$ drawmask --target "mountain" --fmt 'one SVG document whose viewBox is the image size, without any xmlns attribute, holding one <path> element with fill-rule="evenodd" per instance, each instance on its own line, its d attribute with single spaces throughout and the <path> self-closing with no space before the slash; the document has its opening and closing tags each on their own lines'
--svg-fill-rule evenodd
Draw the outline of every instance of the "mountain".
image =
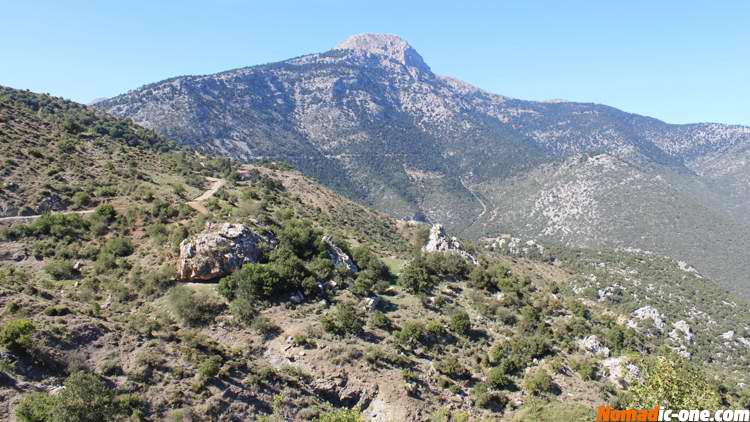
<svg viewBox="0 0 750 422">
<path fill-rule="evenodd" d="M 268 159 L 286 161 L 335 190 L 400 218 L 424 217 L 472 238 L 491 237 L 507 231 L 572 246 L 642 248 L 687 261 L 728 288 L 750 296 L 746 252 L 750 244 L 750 220 L 744 211 L 748 203 L 750 128 L 712 123 L 673 125 L 599 104 L 525 101 L 493 94 L 452 78 L 435 75 L 416 50 L 396 35 L 363 34 L 351 37 L 331 50 L 274 63 L 200 76 L 182 76 L 151 84 L 94 105 L 101 110 L 132 120 L 182 144 L 249 162 Z"/>
<path fill-rule="evenodd" d="M 516 238 L 459 241 L 435 226 L 399 220 L 345 198 L 288 166 L 276 163 L 245 164 L 188 150 L 136 124 L 60 98 L 0 87 L 0 139 L 5 156 L 0 201 L 6 214 L 0 218 L 0 412 L 12 421 L 96 420 L 247 420 L 324 421 L 589 420 L 602 402 L 626 408 L 652 401 L 661 405 L 742 408 L 748 405 L 750 372 L 750 317 L 747 302 L 721 289 L 690 266 L 667 257 L 641 251 L 571 248 Z"/>
</svg>

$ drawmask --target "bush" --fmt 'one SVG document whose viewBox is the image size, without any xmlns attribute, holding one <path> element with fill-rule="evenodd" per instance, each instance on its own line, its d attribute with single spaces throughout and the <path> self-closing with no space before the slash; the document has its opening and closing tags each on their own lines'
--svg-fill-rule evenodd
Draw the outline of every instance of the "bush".
<svg viewBox="0 0 750 422">
<path fill-rule="evenodd" d="M 508 403 L 508 398 L 502 393 L 491 391 L 488 385 L 480 382 L 473 387 L 472 396 L 475 406 L 482 408 L 490 409 L 496 412 L 502 411 Z"/>
<path fill-rule="evenodd" d="M 542 395 L 551 391 L 553 386 L 551 377 L 546 370 L 540 368 L 526 375 L 524 382 L 524 387 L 528 393 L 537 396 Z"/>
<path fill-rule="evenodd" d="M 44 310 L 44 314 L 48 316 L 63 316 L 71 313 L 70 309 L 67 306 L 63 305 L 56 305 L 47 308 Z"/>
<path fill-rule="evenodd" d="M 354 410 L 342 409 L 323 414 L 319 418 L 315 419 L 315 422 L 364 422 L 364 418 L 360 414 Z"/>
<path fill-rule="evenodd" d="M 356 334 L 360 333 L 363 329 L 364 323 L 362 319 L 353 305 L 343 303 L 338 305 L 337 305 L 333 311 L 323 317 L 321 322 L 325 331 L 339 335 Z"/>
<path fill-rule="evenodd" d="M 408 292 L 415 293 L 430 293 L 438 281 L 428 270 L 422 257 L 419 256 L 411 261 L 403 268 L 398 280 L 399 285 L 403 286 Z"/>
<path fill-rule="evenodd" d="M 89 229 L 89 223 L 83 219 L 77 214 L 72 213 L 68 214 L 44 214 L 30 223 L 11 227 L 6 235 L 11 238 L 32 237 L 39 237 L 50 236 L 60 240 L 71 241 L 81 238 Z"/>
<path fill-rule="evenodd" d="M 493 367 L 489 372 L 487 379 L 489 384 L 493 387 L 497 389 L 503 389 L 513 384 L 510 378 L 503 367 Z"/>
<path fill-rule="evenodd" d="M 255 303 L 253 301 L 243 297 L 236 297 L 230 304 L 230 311 L 238 320 L 248 324 L 252 323 L 258 313 Z"/>
<path fill-rule="evenodd" d="M 102 252 L 110 254 L 117 257 L 121 257 L 128 256 L 132 254 L 134 250 L 133 246 L 129 239 L 120 237 L 116 237 L 111 239 L 107 241 L 102 250 Z"/>
<path fill-rule="evenodd" d="M 254 319 L 250 325 L 252 329 L 265 336 L 272 336 L 280 331 L 279 327 L 274 324 L 271 320 L 263 316 L 259 316 Z"/>
<path fill-rule="evenodd" d="M 400 330 L 395 333 L 395 337 L 399 344 L 409 347 L 413 347 L 424 341 L 425 331 L 424 324 L 418 321 L 408 321 L 403 324 Z"/>
<path fill-rule="evenodd" d="M 250 301 L 257 299 L 267 299 L 278 293 L 282 290 L 282 279 L 280 276 L 270 264 L 254 264 L 250 263 L 243 266 L 240 270 L 221 280 L 218 289 L 221 294 L 231 300 L 238 296 Z"/>
<path fill-rule="evenodd" d="M 457 357 L 451 355 L 439 361 L 437 365 L 436 364 L 436 369 L 443 374 L 453 379 L 464 379 L 469 377 L 470 375 L 469 371 L 461 364 Z"/>
<path fill-rule="evenodd" d="M 220 356 L 214 355 L 204 360 L 199 366 L 198 369 L 198 373 L 199 377 L 205 380 L 215 377 L 219 372 L 221 368 L 222 360 Z"/>
<path fill-rule="evenodd" d="M 41 393 L 34 393 L 26 396 L 21 400 L 16 408 L 16 416 L 19 421 L 30 422 L 96 422 L 115 419 L 118 414 L 123 414 L 125 409 L 116 402 L 113 393 L 96 375 L 85 372 L 75 372 L 68 377 L 64 383 L 65 387 L 56 397 Z"/>
<path fill-rule="evenodd" d="M 453 313 L 450 320 L 450 327 L 454 332 L 458 334 L 465 335 L 469 333 L 471 329 L 471 321 L 468 313 L 462 310 L 460 310 Z"/>
<path fill-rule="evenodd" d="M 168 299 L 178 317 L 182 320 L 185 325 L 192 326 L 197 326 L 206 325 L 212 322 L 218 313 L 221 311 L 222 305 L 216 302 L 205 294 L 201 293 L 197 293 L 190 288 L 185 286 L 177 286 L 170 291 Z"/>
<path fill-rule="evenodd" d="M 7 321 L 0 330 L 0 342 L 6 349 L 17 351 L 28 351 L 32 343 L 32 335 L 35 330 L 34 324 L 30 321 L 25 319 Z"/>
<path fill-rule="evenodd" d="M 593 380 L 597 378 L 597 366 L 596 362 L 592 359 L 587 357 L 582 357 L 573 360 L 571 367 L 575 371 L 580 375 L 583 380 Z"/>
<path fill-rule="evenodd" d="M 392 324 L 390 320 L 387 315 L 380 311 L 376 311 L 371 314 L 370 321 L 371 327 L 377 328 L 388 331 L 392 330 Z"/>
<path fill-rule="evenodd" d="M 76 209 L 80 209 L 85 207 L 90 204 L 90 199 L 89 195 L 85 192 L 79 191 L 72 195 L 71 201 L 71 205 Z"/>
<path fill-rule="evenodd" d="M 290 250 L 298 257 L 302 259 L 306 259 L 321 253 L 325 253 L 326 249 L 321 240 L 321 234 L 312 228 L 312 224 L 306 220 L 293 219 L 286 222 L 281 230 L 277 233 L 280 245 Z"/>
<path fill-rule="evenodd" d="M 73 264 L 66 260 L 54 260 L 47 263 L 44 267 L 44 269 L 50 276 L 56 280 L 61 280 L 70 279 L 74 278 L 77 274 L 77 272 L 74 268 Z"/>
<path fill-rule="evenodd" d="M 649 408 L 658 405 L 668 408 L 681 409 L 714 409 L 720 407 L 720 398 L 715 385 L 708 381 L 701 367 L 673 354 L 672 356 L 660 356 L 644 360 L 642 366 L 643 380 L 639 383 L 631 385 L 628 391 L 633 395 L 631 405 L 640 408 Z"/>
</svg>

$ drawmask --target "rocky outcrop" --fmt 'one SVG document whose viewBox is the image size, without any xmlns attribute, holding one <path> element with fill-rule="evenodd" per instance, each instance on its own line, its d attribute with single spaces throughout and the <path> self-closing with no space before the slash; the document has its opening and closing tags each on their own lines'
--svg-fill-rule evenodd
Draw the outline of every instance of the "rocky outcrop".
<svg viewBox="0 0 750 422">
<path fill-rule="evenodd" d="M 674 329 L 670 331 L 668 335 L 673 344 L 673 348 L 677 353 L 686 358 L 690 358 L 692 354 L 688 351 L 688 347 L 694 342 L 694 334 L 691 328 L 683 319 L 672 324 Z"/>
<path fill-rule="evenodd" d="M 611 383 L 621 387 L 625 387 L 639 380 L 641 377 L 640 369 L 631 363 L 627 362 L 626 358 L 622 357 L 604 359 L 602 363 L 602 368 L 606 377 Z"/>
<path fill-rule="evenodd" d="M 639 328 L 641 321 L 651 320 L 655 329 L 662 333 L 665 328 L 666 324 L 664 321 L 664 316 L 655 308 L 651 306 L 645 306 L 636 310 L 632 313 L 631 318 L 628 322 L 627 325 L 632 328 Z"/>
<path fill-rule="evenodd" d="M 592 335 L 582 339 L 578 341 L 578 346 L 583 350 L 597 356 L 602 356 L 607 357 L 610 353 L 610 349 L 602 345 L 597 336 L 596 335 Z"/>
<path fill-rule="evenodd" d="M 341 248 L 336 245 L 331 236 L 326 235 L 322 237 L 322 241 L 326 246 L 328 254 L 334 266 L 338 270 L 343 270 L 349 273 L 354 274 L 358 272 L 358 268 L 349 255 L 346 254 Z"/>
<path fill-rule="evenodd" d="M 428 253 L 443 252 L 457 254 L 465 259 L 475 265 L 478 263 L 475 257 L 467 252 L 465 250 L 462 244 L 454 237 L 448 238 L 442 224 L 436 224 L 431 227 L 428 243 L 423 247 L 423 251 Z"/>
<path fill-rule="evenodd" d="M 258 261 L 264 252 L 269 249 L 276 243 L 272 237 L 262 235 L 241 224 L 235 224 L 225 223 L 216 225 L 209 223 L 205 230 L 192 238 L 183 240 L 180 246 L 180 256 L 178 264 L 178 279 L 185 281 L 200 281 L 211 280 L 228 274 L 238 269 L 246 263 Z"/>
</svg>

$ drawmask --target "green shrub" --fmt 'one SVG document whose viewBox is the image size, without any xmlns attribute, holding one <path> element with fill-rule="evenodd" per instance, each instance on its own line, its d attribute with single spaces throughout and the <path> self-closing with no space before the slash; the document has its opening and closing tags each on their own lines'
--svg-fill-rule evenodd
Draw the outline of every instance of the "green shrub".
<svg viewBox="0 0 750 422">
<path fill-rule="evenodd" d="M 363 329 L 364 323 L 358 312 L 353 305 L 347 303 L 343 303 L 336 306 L 333 311 L 330 312 L 322 318 L 322 324 L 325 331 L 339 335 L 356 334 L 360 333 Z"/>
<path fill-rule="evenodd" d="M 35 392 L 23 396 L 16 406 L 15 411 L 17 420 L 21 422 L 50 422 L 54 421 L 54 413 L 56 401 L 55 398 L 46 393 Z"/>
<path fill-rule="evenodd" d="M 402 270 L 398 280 L 398 284 L 404 287 L 408 292 L 415 293 L 430 293 L 438 281 L 428 270 L 424 263 L 424 259 L 419 256 L 407 264 Z"/>
<path fill-rule="evenodd" d="M 11 238 L 32 237 L 41 237 L 50 236 L 60 240 L 72 241 L 80 238 L 89 230 L 89 223 L 79 215 L 74 213 L 64 214 L 57 213 L 55 214 L 44 214 L 30 223 L 14 226 L 7 232 L 7 236 Z"/>
<path fill-rule="evenodd" d="M 188 326 L 199 326 L 206 325 L 212 322 L 216 316 L 221 310 L 222 306 L 204 293 L 197 293 L 190 288 L 185 286 L 178 286 L 171 289 L 168 299 L 178 317 Z"/>
<path fill-rule="evenodd" d="M 285 222 L 284 226 L 277 234 L 280 246 L 287 248 L 293 252 L 298 257 L 302 259 L 306 259 L 321 253 L 325 253 L 326 249 L 321 240 L 321 233 L 314 230 L 311 223 L 306 220 L 293 219 Z"/>
<path fill-rule="evenodd" d="M 508 403 L 508 399 L 503 393 L 492 391 L 486 383 L 479 382 L 475 385 L 471 392 L 472 398 L 476 407 L 490 409 L 496 412 L 502 411 Z"/>
<path fill-rule="evenodd" d="M 451 355 L 444 358 L 437 363 L 436 368 L 439 372 L 453 379 L 464 379 L 469 377 L 470 373 L 461 363 L 456 356 Z"/>
<path fill-rule="evenodd" d="M 408 321 L 403 324 L 400 330 L 395 333 L 394 335 L 399 344 L 409 347 L 413 347 L 424 341 L 425 331 L 424 324 L 419 321 Z"/>
<path fill-rule="evenodd" d="M 77 272 L 74 268 L 73 264 L 69 261 L 65 260 L 53 260 L 48 263 L 44 266 L 44 270 L 53 278 L 56 280 L 61 280 L 70 279 L 74 278 L 77 274 Z"/>
<path fill-rule="evenodd" d="M 63 305 L 56 305 L 49 307 L 44 310 L 44 314 L 48 316 L 63 316 L 68 314 L 72 311 L 67 306 Z"/>
<path fill-rule="evenodd" d="M 254 264 L 246 264 L 239 270 L 221 280 L 218 289 L 221 294 L 231 300 L 237 297 L 241 297 L 247 300 L 252 301 L 256 299 L 267 299 L 278 293 L 282 290 L 282 279 L 270 264 Z"/>
<path fill-rule="evenodd" d="M 380 311 L 376 311 L 371 314 L 370 321 L 371 327 L 377 328 L 388 331 L 392 330 L 392 324 L 390 320 L 387 315 Z"/>
<path fill-rule="evenodd" d="M 71 199 L 71 204 L 73 208 L 78 209 L 82 209 L 90 204 L 90 199 L 89 195 L 85 192 L 80 191 L 75 193 L 74 193 Z"/>
<path fill-rule="evenodd" d="M 258 316 L 251 323 L 250 327 L 259 333 L 265 336 L 272 336 L 276 334 L 280 331 L 279 327 L 274 324 L 270 319 L 264 316 Z"/>
<path fill-rule="evenodd" d="M 597 372 L 597 366 L 596 362 L 592 359 L 588 357 L 582 357 L 572 360 L 571 365 L 572 369 L 580 375 L 583 380 L 594 380 L 598 377 Z"/>
<path fill-rule="evenodd" d="M 669 356 L 661 356 L 645 359 L 641 366 L 643 378 L 642 382 L 631 385 L 628 390 L 632 397 L 631 406 L 639 408 L 649 408 L 658 405 L 668 408 L 681 409 L 714 409 L 720 407 L 720 397 L 715 386 L 707 378 L 701 367 L 679 356 L 673 355 Z"/>
<path fill-rule="evenodd" d="M 119 404 L 115 399 L 114 395 L 96 375 L 85 372 L 75 372 L 66 379 L 64 384 L 65 388 L 55 396 L 42 393 L 33 393 L 26 396 L 21 400 L 16 408 L 16 416 L 19 421 L 30 422 L 95 422 L 116 419 L 117 415 L 122 415 L 130 403 Z"/>
<path fill-rule="evenodd" d="M 32 336 L 35 330 L 34 324 L 30 321 L 25 319 L 19 319 L 15 320 L 11 320 L 5 323 L 0 330 L 0 344 L 9 350 L 22 351 L 26 351 L 32 346 Z"/>
<path fill-rule="evenodd" d="M 499 389 L 503 389 L 513 384 L 510 378 L 503 367 L 493 367 L 489 372 L 487 378 L 488 383 L 494 388 Z"/>
<path fill-rule="evenodd" d="M 526 391 L 530 394 L 538 396 L 545 394 L 551 391 L 553 386 L 551 377 L 547 371 L 540 368 L 526 375 L 523 384 Z"/>
<path fill-rule="evenodd" d="M 198 376 L 205 380 L 215 377 L 218 373 L 221 368 L 222 360 L 223 359 L 219 356 L 214 355 L 202 361 L 198 368 Z"/>
<path fill-rule="evenodd" d="M 230 302 L 230 312 L 240 321 L 246 324 L 252 323 L 255 318 L 258 314 L 258 311 L 254 302 L 251 300 L 244 297 L 238 297 Z"/>
<path fill-rule="evenodd" d="M 458 334 L 465 335 L 469 333 L 471 329 L 471 321 L 468 313 L 462 310 L 458 310 L 452 314 L 450 321 L 450 327 L 454 332 Z"/>
<path fill-rule="evenodd" d="M 365 420 L 359 413 L 354 410 L 342 409 L 326 413 L 315 419 L 315 422 L 364 422 Z"/>
<path fill-rule="evenodd" d="M 104 246 L 102 252 L 110 254 L 117 257 L 121 257 L 128 256 L 132 254 L 134 250 L 133 246 L 129 239 L 120 237 L 116 237 L 108 240 Z"/>
</svg>

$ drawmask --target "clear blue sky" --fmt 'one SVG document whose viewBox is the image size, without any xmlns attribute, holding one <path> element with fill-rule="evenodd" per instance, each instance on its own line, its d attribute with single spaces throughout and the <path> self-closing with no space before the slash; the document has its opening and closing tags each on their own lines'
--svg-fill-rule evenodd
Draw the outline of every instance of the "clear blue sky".
<svg viewBox="0 0 750 422">
<path fill-rule="evenodd" d="M 142 85 L 178 75 L 208 73 L 274 61 L 331 48 L 348 35 L 361 32 L 384 32 L 398 34 L 410 41 L 436 73 L 454 76 L 490 91 L 518 98 L 540 100 L 555 98 L 602 103 L 676 123 L 712 121 L 750 125 L 750 1 L 462 1 L 298 1 L 165 1 L 0 0 L 0 84 L 50 93 L 83 102 L 114 95 Z"/>
</svg>

